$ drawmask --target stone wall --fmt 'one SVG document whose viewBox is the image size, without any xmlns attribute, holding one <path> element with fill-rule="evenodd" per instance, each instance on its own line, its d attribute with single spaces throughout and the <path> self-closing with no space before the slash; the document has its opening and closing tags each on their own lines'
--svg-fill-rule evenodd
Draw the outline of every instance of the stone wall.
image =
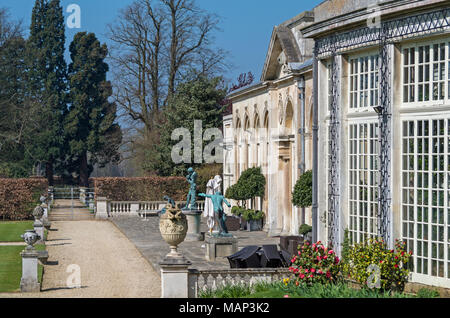
<svg viewBox="0 0 450 318">
<path fill-rule="evenodd" d="M 314 8 L 314 12 L 315 22 L 318 22 L 330 19 L 339 16 L 364 9 L 385 2 L 394 2 L 391 0 L 358 0 L 354 1 L 350 0 L 328 0 L 323 2 Z"/>
</svg>

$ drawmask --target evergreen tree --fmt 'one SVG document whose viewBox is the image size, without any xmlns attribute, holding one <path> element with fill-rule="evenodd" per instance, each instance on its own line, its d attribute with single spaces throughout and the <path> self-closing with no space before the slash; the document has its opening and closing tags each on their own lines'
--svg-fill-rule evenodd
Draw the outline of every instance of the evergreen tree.
<svg viewBox="0 0 450 318">
<path fill-rule="evenodd" d="M 81 32 L 76 34 L 73 41 L 70 45 L 70 53 L 72 62 L 69 66 L 69 74 L 70 96 L 71 103 L 65 123 L 65 129 L 69 144 L 72 161 L 78 169 L 80 180 L 80 186 L 89 186 L 88 180 L 94 164 L 98 163 L 102 166 L 109 162 L 119 162 L 119 156 L 118 149 L 122 138 L 120 127 L 115 123 L 116 117 L 116 105 L 108 100 L 112 94 L 111 83 L 105 79 L 109 68 L 108 64 L 104 62 L 108 51 L 105 44 L 101 45 L 94 33 Z"/>
<path fill-rule="evenodd" d="M 41 104 L 41 110 L 36 119 L 36 129 L 33 133 L 30 151 L 34 161 L 45 162 L 46 166 L 46 175 L 50 185 L 53 185 L 53 176 L 55 164 L 59 162 L 64 156 L 63 120 L 67 109 L 67 66 L 64 59 L 65 45 L 65 29 L 63 12 L 59 0 L 36 0 L 33 10 L 28 45 L 28 51 L 30 71 L 29 73 L 30 97 Z"/>
<path fill-rule="evenodd" d="M 220 87 L 222 80 L 220 77 L 210 78 L 201 74 L 194 79 L 180 84 L 177 89 L 176 93 L 169 103 L 164 113 L 165 117 L 164 125 L 160 127 L 161 135 L 160 143 L 148 151 L 147 160 L 144 165 L 145 170 L 150 173 L 156 173 L 160 175 L 184 175 L 188 167 L 197 167 L 201 164 L 194 164 L 194 120 L 201 120 L 203 131 L 209 128 L 221 128 L 222 124 L 222 115 L 225 108 L 219 105 L 226 95 L 226 90 Z M 187 128 L 190 132 L 192 140 L 191 149 L 191 163 L 175 164 L 171 157 L 172 151 L 172 147 L 180 141 L 171 141 L 172 133 L 176 128 Z M 204 146 L 208 142 L 202 142 Z"/>
</svg>

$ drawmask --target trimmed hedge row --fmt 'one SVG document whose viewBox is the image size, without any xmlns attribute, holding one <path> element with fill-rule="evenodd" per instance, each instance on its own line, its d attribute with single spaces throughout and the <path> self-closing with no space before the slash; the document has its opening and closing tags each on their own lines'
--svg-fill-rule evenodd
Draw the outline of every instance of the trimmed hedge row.
<svg viewBox="0 0 450 318">
<path fill-rule="evenodd" d="M 185 200 L 189 189 L 189 185 L 185 178 L 181 177 L 158 177 L 129 178 L 92 178 L 96 195 L 98 197 L 106 197 L 110 200 L 115 201 L 163 201 L 163 197 L 166 195 L 177 201 L 181 201 Z"/>
<path fill-rule="evenodd" d="M 0 219 L 5 220 L 17 221 L 18 220 L 26 220 L 32 218 L 32 212 L 36 205 L 39 204 L 39 199 L 42 194 L 46 194 L 48 190 L 48 181 L 44 178 L 32 178 L 16 179 L 0 178 Z"/>
</svg>

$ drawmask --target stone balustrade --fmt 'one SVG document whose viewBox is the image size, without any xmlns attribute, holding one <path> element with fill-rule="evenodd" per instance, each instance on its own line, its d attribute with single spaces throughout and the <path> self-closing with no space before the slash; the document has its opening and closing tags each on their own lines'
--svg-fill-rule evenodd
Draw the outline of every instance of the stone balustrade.
<svg viewBox="0 0 450 318">
<path fill-rule="evenodd" d="M 230 269 L 208 270 L 203 270 L 199 271 L 194 269 L 189 271 L 189 289 L 191 293 L 191 297 L 197 298 L 200 293 L 209 290 L 216 290 L 224 286 L 245 285 L 253 285 L 262 282 L 270 283 L 273 282 L 278 282 L 290 276 L 290 271 L 286 268 L 257 268 L 253 269 Z"/>
<path fill-rule="evenodd" d="M 186 298 L 186 296 L 190 298 L 198 298 L 202 292 L 217 290 L 225 286 L 244 285 L 252 285 L 263 282 L 269 283 L 276 282 L 281 282 L 284 278 L 288 278 L 291 274 L 287 268 L 261 268 L 239 269 L 203 269 L 201 270 L 189 268 L 189 265 L 185 265 L 180 271 L 180 265 L 167 265 L 162 267 L 161 273 L 162 283 L 162 298 Z M 176 279 L 168 280 L 165 275 L 174 275 L 175 272 Z"/>
<path fill-rule="evenodd" d="M 135 216 L 146 217 L 149 215 L 155 215 L 165 207 L 167 203 L 166 201 L 110 201 L 105 198 L 97 198 L 96 213 L 99 217 L 97 218 L 105 218 L 105 216 L 110 217 Z M 200 211 L 204 209 L 204 201 L 198 201 L 197 203 Z M 182 207 L 185 205 L 185 201 L 177 201 L 176 204 Z"/>
</svg>

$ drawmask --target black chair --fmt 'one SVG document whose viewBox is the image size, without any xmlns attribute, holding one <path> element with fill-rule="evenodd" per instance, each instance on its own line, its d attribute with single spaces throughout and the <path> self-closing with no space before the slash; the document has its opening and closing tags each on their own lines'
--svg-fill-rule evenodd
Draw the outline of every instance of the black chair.
<svg viewBox="0 0 450 318">
<path fill-rule="evenodd" d="M 289 240 L 299 240 L 302 238 L 299 236 L 281 236 L 280 239 L 280 248 L 287 251 L 288 249 Z"/>
<path fill-rule="evenodd" d="M 246 246 L 240 251 L 232 255 L 227 257 L 229 261 L 231 268 L 257 268 L 261 267 L 260 261 L 260 257 L 257 252 L 261 249 L 257 246 Z"/>
<path fill-rule="evenodd" d="M 280 255 L 283 261 L 283 265 L 284 267 L 288 267 L 292 265 L 291 259 L 293 258 L 293 255 L 292 255 L 288 252 L 284 250 L 281 250 L 280 253 Z"/>
<path fill-rule="evenodd" d="M 261 267 L 266 268 L 277 268 L 282 267 L 283 260 L 281 258 L 276 245 L 265 245 L 262 247 L 261 260 Z"/>
</svg>

